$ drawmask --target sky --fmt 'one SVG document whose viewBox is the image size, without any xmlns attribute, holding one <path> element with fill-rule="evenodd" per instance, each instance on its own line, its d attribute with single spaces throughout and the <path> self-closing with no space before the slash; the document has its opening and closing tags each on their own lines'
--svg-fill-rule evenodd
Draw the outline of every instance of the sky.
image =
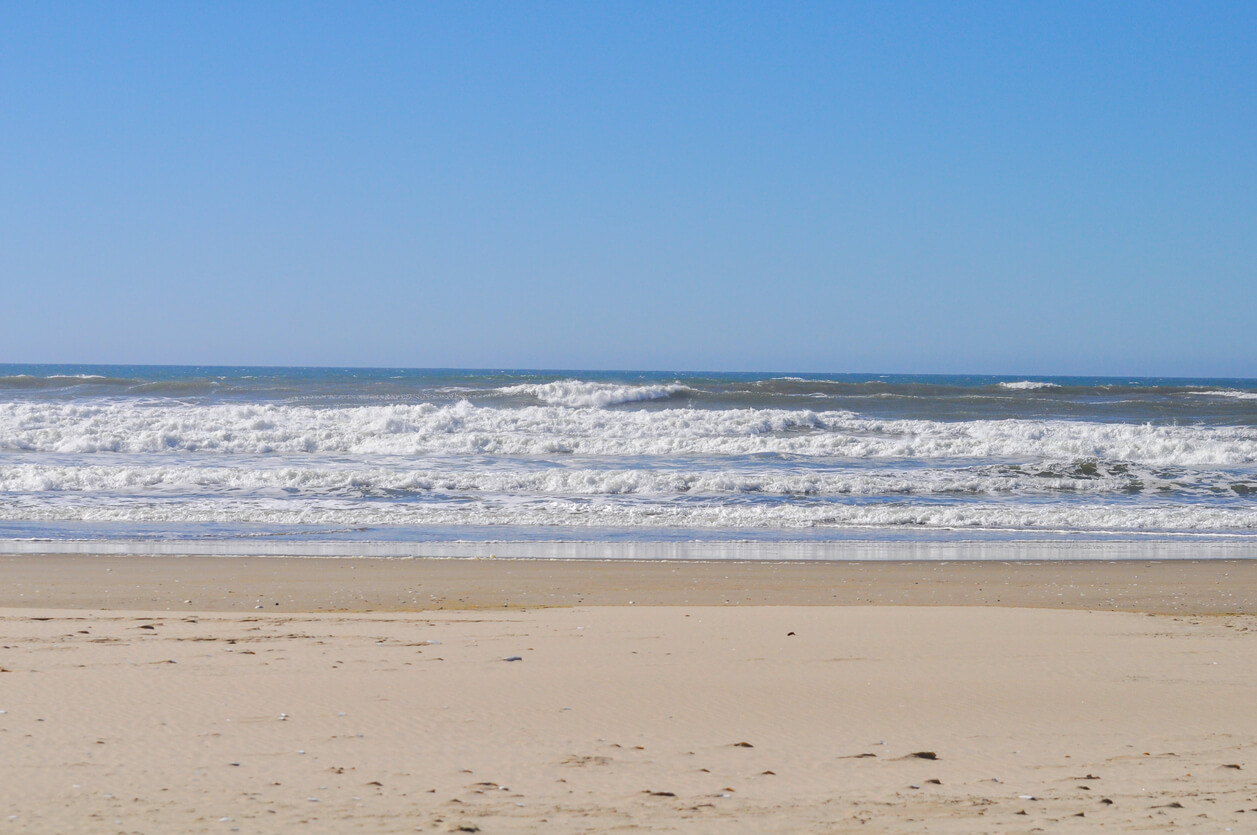
<svg viewBox="0 0 1257 835">
<path fill-rule="evenodd" d="M 0 4 L 0 362 L 1227 376 L 1257 377 L 1257 3 L 1219 2 L 570 3 L 66 2 Z"/>
</svg>

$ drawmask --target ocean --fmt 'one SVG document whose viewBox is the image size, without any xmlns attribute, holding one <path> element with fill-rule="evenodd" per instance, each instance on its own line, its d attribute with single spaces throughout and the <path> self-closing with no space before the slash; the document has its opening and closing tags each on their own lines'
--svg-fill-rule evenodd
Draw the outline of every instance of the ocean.
<svg viewBox="0 0 1257 835">
<path fill-rule="evenodd" d="M 1257 556 L 1257 380 L 990 376 L 3 365 L 0 369 L 0 552 L 46 551 L 425 556 L 565 556 L 825 559 L 852 556 L 954 557 L 965 554 L 1064 556 Z"/>
</svg>

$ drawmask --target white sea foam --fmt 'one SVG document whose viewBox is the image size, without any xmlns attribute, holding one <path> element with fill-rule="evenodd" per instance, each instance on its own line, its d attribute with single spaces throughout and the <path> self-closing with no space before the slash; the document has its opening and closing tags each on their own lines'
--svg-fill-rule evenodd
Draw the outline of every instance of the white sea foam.
<svg viewBox="0 0 1257 835">
<path fill-rule="evenodd" d="M 601 408 L 631 402 L 665 399 L 691 389 L 681 384 L 661 385 L 625 385 L 575 380 L 566 380 L 540 384 L 524 384 L 500 388 L 499 393 L 515 395 L 531 395 L 547 404 L 574 407 Z"/>
<path fill-rule="evenodd" d="M 1219 397 L 1223 397 L 1244 400 L 1257 400 L 1257 392 L 1226 389 L 1224 390 L 1212 390 L 1192 392 L 1200 396 Z"/>
<path fill-rule="evenodd" d="M 924 469 L 841 469 L 833 471 L 762 467 L 619 468 L 567 467 L 388 467 L 311 465 L 289 456 L 269 466 L 263 461 L 242 462 L 236 466 L 152 465 L 62 465 L 24 464 L 0 468 L 0 493 L 83 493 L 120 495 L 268 495 L 293 498 L 332 496 L 372 497 L 411 494 L 459 494 L 534 497 L 618 496 L 719 498 L 746 495 L 791 498 L 808 497 L 1042 495 L 1144 491 L 1155 494 L 1172 483 L 1171 478 L 1148 471 L 1082 474 L 1073 462 L 1024 468 L 1001 466 Z M 1223 473 L 1195 474 L 1197 491 L 1224 491 L 1233 478 Z"/>
<path fill-rule="evenodd" d="M 475 406 L 469 403 L 325 408 L 271 404 L 194 406 L 165 401 L 143 403 L 121 400 L 85 403 L 44 402 L 0 404 L 0 449 L 77 454 L 104 452 L 158 454 L 181 452 L 249 454 L 460 455 L 551 456 L 740 456 L 766 454 L 855 459 L 1006 459 L 1031 461 L 1110 460 L 1158 466 L 1223 467 L 1257 464 L 1257 428 L 1140 425 L 1053 420 L 945 421 L 865 419 L 847 412 L 821 412 L 769 409 L 625 411 L 544 406 L 504 409 Z"/>
<path fill-rule="evenodd" d="M 1022 380 L 1024 381 L 1000 382 L 999 386 L 1006 389 L 1017 390 L 1034 390 L 1052 388 L 1059 388 L 1060 384 L 1042 381 L 1038 381 Z"/>
<path fill-rule="evenodd" d="M 474 503 L 394 503 L 339 499 L 290 502 L 278 499 L 96 499 L 73 496 L 32 499 L 20 496 L 0 499 L 0 516 L 8 520 L 149 523 L 212 523 L 362 527 L 387 525 L 418 527 L 456 525 L 485 526 L 521 526 L 776 529 L 848 528 L 852 527 L 1026 531 L 1146 532 L 1150 531 L 1249 532 L 1257 530 L 1257 507 L 1226 507 L 1206 505 L 1014 504 L 1002 503 L 755 504 L 626 502 L 604 499 L 594 502 L 574 502 L 552 499 L 524 502 L 512 498 Z"/>
<path fill-rule="evenodd" d="M 212 379 L 163 373 L 162 378 L 5 377 L 0 407 L 0 527 L 19 535 L 122 537 L 130 535 L 288 536 L 299 523 L 363 538 L 420 537 L 435 524 L 480 530 L 479 526 L 588 528 L 588 538 L 606 538 L 597 528 L 622 528 L 612 538 L 633 538 L 632 529 L 717 529 L 758 529 L 760 538 L 838 538 L 844 528 L 890 529 L 898 539 L 920 530 L 1017 532 L 1137 532 L 1154 537 L 1257 534 L 1257 428 L 1243 411 L 1257 390 L 1207 381 L 1113 389 L 1113 398 L 1082 387 L 1078 397 L 994 398 L 989 382 L 920 380 L 862 388 L 807 379 L 633 377 L 636 382 L 466 374 L 413 375 L 400 385 L 378 374 L 299 372 L 257 385 L 249 374 Z M 1056 387 L 1047 381 L 1006 379 L 1008 393 Z M 859 405 L 860 413 L 826 407 L 833 399 Z"/>
</svg>

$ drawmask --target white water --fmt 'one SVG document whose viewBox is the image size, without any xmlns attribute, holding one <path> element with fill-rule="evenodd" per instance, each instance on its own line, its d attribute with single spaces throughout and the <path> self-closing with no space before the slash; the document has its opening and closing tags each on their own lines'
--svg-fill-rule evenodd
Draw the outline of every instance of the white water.
<svg viewBox="0 0 1257 835">
<path fill-rule="evenodd" d="M 582 380 L 500 372 L 416 374 L 281 369 L 260 377 L 226 369 L 211 379 L 200 372 L 136 368 L 108 378 L 96 374 L 10 377 L 11 395 L 0 401 L 0 528 L 7 539 L 260 538 L 311 536 L 421 540 L 439 529 L 535 538 L 537 531 L 575 530 L 595 541 L 669 539 L 702 530 L 704 537 L 824 541 L 856 536 L 964 538 L 1071 536 L 1257 538 L 1257 426 L 1245 381 L 1137 382 L 929 379 L 903 381 L 640 375 Z"/>
<path fill-rule="evenodd" d="M 1036 390 L 1054 388 L 1060 388 L 1059 384 L 1049 382 L 1025 380 L 1027 381 L 1007 381 L 999 383 L 1000 387 L 1012 390 Z"/>
<path fill-rule="evenodd" d="M 121 401 L 88 403 L 0 403 L 0 450 L 81 454 L 114 453 L 284 454 L 568 456 L 747 456 L 767 454 L 848 459 L 997 459 L 1043 461 L 1094 459 L 1134 462 L 1152 466 L 1213 467 L 1246 466 L 1257 463 L 1257 428 L 1238 426 L 1206 427 L 1080 422 L 1060 420 L 982 420 L 961 422 L 865 419 L 849 413 L 767 409 L 620 411 L 541 406 L 512 409 L 477 407 L 469 403 L 380 406 L 320 409 L 287 405 L 191 405 Z"/>
</svg>

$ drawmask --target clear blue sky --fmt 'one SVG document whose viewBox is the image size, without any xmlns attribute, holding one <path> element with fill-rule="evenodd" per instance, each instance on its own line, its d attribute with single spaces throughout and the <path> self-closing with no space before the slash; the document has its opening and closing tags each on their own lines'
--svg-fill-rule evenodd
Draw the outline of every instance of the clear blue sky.
<svg viewBox="0 0 1257 835">
<path fill-rule="evenodd" d="M 1257 3 L 1249 2 L 843 3 L 0 3 L 0 361 L 928 372 L 1257 375 Z"/>
</svg>

